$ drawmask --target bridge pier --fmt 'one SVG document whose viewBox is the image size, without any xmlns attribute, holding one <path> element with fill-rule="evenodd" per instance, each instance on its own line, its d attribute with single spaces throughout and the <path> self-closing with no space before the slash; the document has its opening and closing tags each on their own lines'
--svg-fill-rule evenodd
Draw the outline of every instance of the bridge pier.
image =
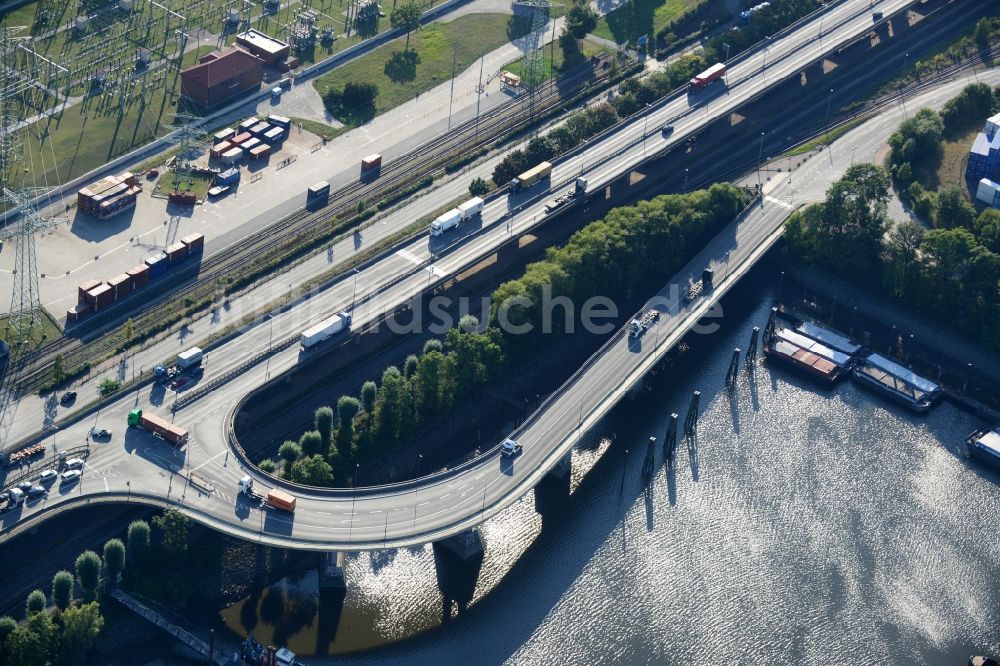
<svg viewBox="0 0 1000 666">
<path fill-rule="evenodd" d="M 557 464 L 536 486 L 534 490 L 534 496 L 535 510 L 541 517 L 544 524 L 547 519 L 563 516 L 567 501 L 570 495 L 571 467 L 572 453 L 568 452 Z"/>
<path fill-rule="evenodd" d="M 461 533 L 434 543 L 438 546 L 448 550 L 454 554 L 463 561 L 476 557 L 481 556 L 483 552 L 483 544 L 478 527 L 474 527 Z"/>
<path fill-rule="evenodd" d="M 319 583 L 320 589 L 339 590 L 346 589 L 346 575 L 345 571 L 346 555 L 343 551 L 333 551 L 324 553 L 319 573 Z"/>
<path fill-rule="evenodd" d="M 546 477 L 560 479 L 565 478 L 571 470 L 572 462 L 572 451 L 566 453 L 560 461 L 548 473 Z"/>
</svg>

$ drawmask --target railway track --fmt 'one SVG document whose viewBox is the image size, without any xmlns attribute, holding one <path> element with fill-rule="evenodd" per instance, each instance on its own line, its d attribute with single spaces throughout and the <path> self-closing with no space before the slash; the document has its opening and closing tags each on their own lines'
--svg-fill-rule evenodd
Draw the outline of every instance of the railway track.
<svg viewBox="0 0 1000 666">
<path fill-rule="evenodd" d="M 241 267 L 266 265 L 269 260 L 282 262 L 291 259 L 303 242 L 335 230 L 328 227 L 332 218 L 344 220 L 338 231 L 351 229 L 360 202 L 378 202 L 419 179 L 440 174 L 452 160 L 488 146 L 504 135 L 515 131 L 525 124 L 527 114 L 541 115 L 562 104 L 576 101 L 588 80 L 603 81 L 610 73 L 610 55 L 592 64 L 583 65 L 559 80 L 549 80 L 535 96 L 533 111 L 529 108 L 527 95 L 509 102 L 459 125 L 444 138 L 432 140 L 384 166 L 380 178 L 372 183 L 357 182 L 339 190 L 329 205 L 315 213 L 302 209 L 280 219 L 265 229 L 252 234 L 197 266 L 182 268 L 171 276 L 176 282 L 188 282 L 163 294 L 157 300 L 143 302 L 147 310 L 135 319 L 136 330 L 157 330 L 172 320 L 180 320 L 179 308 L 152 308 L 168 302 L 200 303 L 216 295 L 239 275 Z M 116 330 L 129 311 L 112 311 L 114 318 L 80 337 L 63 336 L 42 347 L 25 360 L 17 385 L 19 393 L 41 390 L 48 383 L 51 363 L 62 356 L 63 366 L 71 372 L 94 359 L 110 356 L 122 345 Z M 282 239 L 276 246 L 274 238 Z M 568 84 L 571 93 L 564 92 Z"/>
</svg>

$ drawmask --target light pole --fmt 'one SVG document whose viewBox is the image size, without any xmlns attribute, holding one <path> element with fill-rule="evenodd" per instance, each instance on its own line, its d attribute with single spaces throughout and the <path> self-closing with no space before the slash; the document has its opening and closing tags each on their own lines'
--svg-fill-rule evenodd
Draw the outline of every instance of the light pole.
<svg viewBox="0 0 1000 666">
<path fill-rule="evenodd" d="M 689 174 L 689 169 L 685 167 L 685 176 L 683 190 L 681 191 L 686 192 L 687 190 L 687 186 Z"/>
<path fill-rule="evenodd" d="M 354 310 L 356 306 L 356 301 L 357 287 L 359 272 L 356 267 L 354 270 L 354 282 L 352 300 L 352 305 L 351 309 Z"/>
<path fill-rule="evenodd" d="M 826 113 L 826 120 L 830 119 L 829 118 L 832 101 L 832 96 L 835 90 L 831 88 L 829 91 L 828 102 Z"/>
<path fill-rule="evenodd" d="M 650 105 L 646 103 L 645 108 L 644 122 L 643 139 L 643 157 L 645 160 L 646 154 L 646 140 L 648 133 L 648 127 L 649 111 Z"/>
<path fill-rule="evenodd" d="M 726 50 L 725 63 L 728 63 L 730 49 L 730 45 L 726 43 L 722 43 Z M 724 75 L 725 84 L 728 89 L 728 68 L 727 68 Z"/>
<path fill-rule="evenodd" d="M 355 513 L 356 493 L 357 475 L 358 477 L 359 464 L 356 463 L 355 468 L 355 473 L 352 477 L 352 507 L 349 528 L 349 541 L 352 541 L 353 523 Z"/>
<path fill-rule="evenodd" d="M 765 133 L 762 131 L 760 135 L 760 139 L 758 156 L 757 165 L 758 185 L 758 189 L 760 193 L 761 199 L 761 204 L 763 207 L 763 194 L 761 178 L 761 168 L 762 148 L 764 136 Z"/>
<path fill-rule="evenodd" d="M 900 99 L 904 115 L 904 120 L 908 119 L 907 118 L 907 113 L 905 105 L 905 83 L 901 79 L 900 90 Z M 905 53 L 903 63 L 902 70 L 903 74 L 905 74 L 907 59 L 908 61 L 908 53 Z"/>
</svg>

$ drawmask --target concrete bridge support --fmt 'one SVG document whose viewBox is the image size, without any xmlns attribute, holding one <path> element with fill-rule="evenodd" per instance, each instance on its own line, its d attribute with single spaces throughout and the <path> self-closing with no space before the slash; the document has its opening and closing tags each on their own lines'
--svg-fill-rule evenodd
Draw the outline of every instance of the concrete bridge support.
<svg viewBox="0 0 1000 666">
<path fill-rule="evenodd" d="M 541 516 L 543 523 L 550 518 L 559 517 L 563 515 L 570 494 L 571 468 L 572 455 L 569 451 L 560 461 L 540 482 L 534 489 L 535 510 Z"/>
<path fill-rule="evenodd" d="M 444 548 L 458 556 L 463 562 L 475 557 L 481 556 L 483 552 L 483 543 L 478 528 L 476 527 L 456 535 L 434 543 L 435 545 Z"/>
<path fill-rule="evenodd" d="M 346 589 L 346 575 L 345 570 L 346 556 L 343 551 L 333 551 L 324 553 L 319 573 L 319 584 L 321 589 L 332 590 L 341 590 Z"/>
</svg>

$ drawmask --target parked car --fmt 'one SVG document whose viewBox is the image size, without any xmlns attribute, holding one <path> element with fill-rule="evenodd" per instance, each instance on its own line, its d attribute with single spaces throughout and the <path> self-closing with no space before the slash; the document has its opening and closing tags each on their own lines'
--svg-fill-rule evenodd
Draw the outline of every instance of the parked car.
<svg viewBox="0 0 1000 666">
<path fill-rule="evenodd" d="M 70 391 L 63 394 L 60 399 L 60 403 L 64 406 L 72 404 L 77 399 L 77 393 L 73 391 Z"/>
<path fill-rule="evenodd" d="M 671 135 L 674 131 L 674 126 L 671 124 L 667 124 L 662 127 L 661 131 L 664 137 Z"/>
<path fill-rule="evenodd" d="M 42 472 L 39 477 L 39 483 L 52 483 L 57 478 L 58 474 L 56 470 L 50 469 Z"/>
<path fill-rule="evenodd" d="M 505 457 L 512 457 L 521 453 L 522 451 L 522 445 L 510 438 L 507 438 L 501 446 L 501 454 Z"/>
<path fill-rule="evenodd" d="M 110 430 L 102 428 L 100 429 L 92 428 L 90 432 L 91 437 L 95 440 L 106 440 L 111 438 L 112 434 Z"/>
<path fill-rule="evenodd" d="M 32 486 L 32 482 L 24 481 L 17 484 L 16 487 L 26 493 Z"/>
<path fill-rule="evenodd" d="M 69 484 L 78 481 L 82 475 L 81 471 L 77 469 L 73 469 L 63 473 L 61 476 L 61 483 Z"/>
<path fill-rule="evenodd" d="M 40 486 L 33 486 L 28 490 L 26 492 L 28 499 L 35 499 L 46 495 L 48 491 L 44 488 Z"/>
<path fill-rule="evenodd" d="M 68 469 L 75 470 L 83 468 L 85 464 L 85 461 L 79 458 L 71 458 L 66 461 L 66 466 Z"/>
</svg>

